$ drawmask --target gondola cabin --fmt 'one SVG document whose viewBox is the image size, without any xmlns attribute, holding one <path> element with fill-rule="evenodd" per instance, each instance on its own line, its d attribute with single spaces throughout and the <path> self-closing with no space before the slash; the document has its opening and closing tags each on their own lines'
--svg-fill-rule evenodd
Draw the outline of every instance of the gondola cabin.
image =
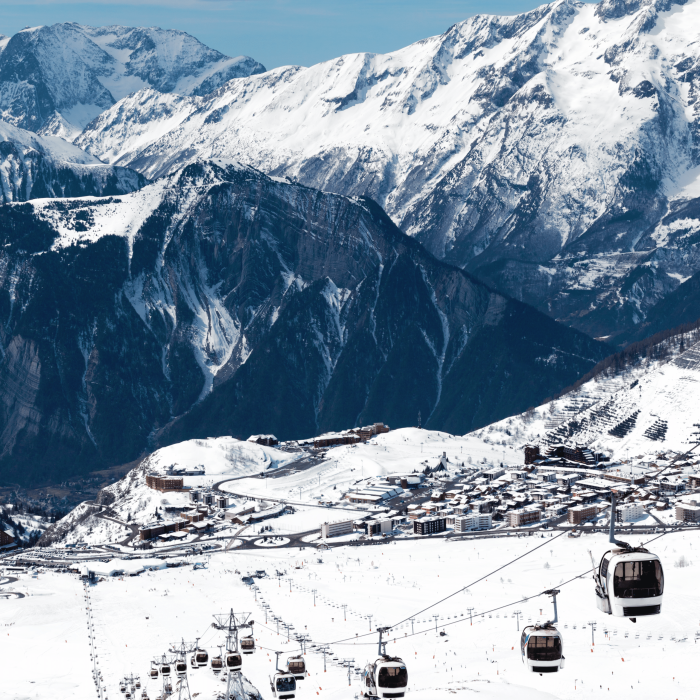
<svg viewBox="0 0 700 700">
<path fill-rule="evenodd" d="M 529 671 L 542 674 L 556 672 L 564 668 L 563 642 L 562 637 L 558 630 L 554 626 L 541 627 L 536 625 L 527 627 L 523 630 L 521 638 L 521 652 L 522 660 Z"/>
<path fill-rule="evenodd" d="M 304 680 L 306 672 L 306 668 L 304 659 L 300 656 L 299 656 L 289 658 L 287 664 L 288 672 L 295 676 L 296 680 Z"/>
<path fill-rule="evenodd" d="M 223 660 L 221 656 L 211 658 L 211 665 L 212 671 L 216 674 L 221 673 L 223 666 Z"/>
<path fill-rule="evenodd" d="M 187 666 L 186 661 L 183 659 L 177 661 L 175 665 L 175 670 L 178 677 L 184 677 L 187 672 Z"/>
<path fill-rule="evenodd" d="M 634 623 L 637 617 L 660 614 L 664 588 L 664 573 L 659 557 L 641 548 L 635 549 L 614 549 L 604 553 L 596 574 L 596 601 L 598 609 L 613 616 L 630 618 Z"/>
<path fill-rule="evenodd" d="M 158 669 L 154 667 L 155 668 L 151 668 L 150 673 L 151 680 L 152 679 L 157 679 L 159 675 L 159 673 Z"/>
<path fill-rule="evenodd" d="M 407 667 L 401 658 L 382 657 L 373 664 L 369 664 L 365 669 L 364 678 L 365 694 L 377 698 L 401 698 L 405 695 L 408 683 Z"/>
<path fill-rule="evenodd" d="M 193 668 L 197 668 L 207 666 L 209 658 L 207 650 L 197 649 L 192 655 L 190 659 L 190 663 Z"/>
<path fill-rule="evenodd" d="M 226 666 L 228 670 L 233 671 L 240 671 L 242 667 L 242 658 L 241 654 L 237 652 L 230 651 L 226 653 Z"/>
<path fill-rule="evenodd" d="M 171 672 L 171 668 L 169 664 L 161 664 L 160 667 L 160 673 L 163 678 L 169 678 Z"/>
<path fill-rule="evenodd" d="M 253 636 L 250 636 L 241 638 L 240 647 L 243 654 L 253 654 L 255 651 L 255 641 Z"/>
<path fill-rule="evenodd" d="M 296 688 L 296 680 L 293 674 L 290 673 L 278 672 L 271 679 L 271 689 L 274 697 L 280 700 L 290 700 L 295 698 Z"/>
</svg>

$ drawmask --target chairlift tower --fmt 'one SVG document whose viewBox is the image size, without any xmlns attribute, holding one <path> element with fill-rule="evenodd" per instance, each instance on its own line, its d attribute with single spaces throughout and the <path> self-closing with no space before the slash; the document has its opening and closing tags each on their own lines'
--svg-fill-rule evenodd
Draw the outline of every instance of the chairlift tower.
<svg viewBox="0 0 700 700">
<path fill-rule="evenodd" d="M 250 619 L 251 612 L 234 613 L 232 608 L 228 614 L 214 615 L 218 628 L 227 631 L 226 644 L 226 652 L 227 680 L 224 700 L 247 700 L 247 695 L 244 689 L 239 665 L 238 669 L 231 668 L 229 661 L 229 656 L 237 655 L 240 660 L 239 641 L 239 631 L 252 628 L 254 621 Z"/>
<path fill-rule="evenodd" d="M 180 644 L 175 643 L 170 645 L 170 652 L 176 656 L 175 669 L 177 680 L 177 690 L 178 700 L 193 700 L 190 692 L 187 672 L 187 654 L 195 653 L 198 648 L 198 640 L 193 643 L 186 643 L 182 639 Z"/>
<path fill-rule="evenodd" d="M 161 696 L 164 700 L 174 695 L 171 678 L 174 672 L 174 667 L 177 661 L 177 656 L 169 656 L 163 654 L 159 657 L 155 657 L 152 662 L 152 665 L 158 668 L 162 683 L 162 689 Z"/>
</svg>

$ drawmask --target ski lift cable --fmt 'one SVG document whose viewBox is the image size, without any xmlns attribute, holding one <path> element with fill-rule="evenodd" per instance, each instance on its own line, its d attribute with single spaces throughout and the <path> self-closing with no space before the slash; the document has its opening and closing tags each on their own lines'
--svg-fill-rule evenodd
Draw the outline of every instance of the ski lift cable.
<svg viewBox="0 0 700 700">
<path fill-rule="evenodd" d="M 546 594 L 550 591 L 547 590 L 500 606 L 492 609 L 481 612 L 475 612 L 472 617 L 493 613 L 512 606 L 518 605 Z M 436 629 L 440 629 L 470 620 L 466 617 L 452 622 L 437 625 L 437 627 L 432 626 L 427 629 L 408 634 L 403 637 L 397 637 L 395 641 L 402 641 L 411 637 L 430 632 Z M 572 578 L 557 585 L 560 588 L 578 579 L 582 578 L 595 570 L 592 568 L 584 572 L 573 577 Z M 670 533 L 665 532 L 641 544 L 644 546 Z M 364 642 L 357 645 L 373 645 L 375 642 Z M 335 644 L 343 644 L 344 642 L 335 642 Z"/>
<path fill-rule="evenodd" d="M 564 530 L 559 534 L 500 567 L 431 605 L 391 626 L 396 627 L 449 599 L 479 582 L 485 578 L 498 572 L 554 540 L 570 531 Z M 375 642 L 363 642 L 358 644 L 356 640 L 369 636 L 375 636 L 377 632 L 369 632 L 364 634 L 331 642 L 322 642 L 316 643 L 325 646 L 336 644 L 346 644 L 351 646 L 368 645 L 373 645 Z M 474 614 L 477 616 L 499 611 L 505 608 L 515 606 L 546 594 L 546 590 L 534 595 L 511 602 L 490 610 Z M 595 570 L 591 568 L 558 585 L 559 588 L 585 576 Z M 436 627 L 431 627 L 425 630 L 416 632 L 397 639 L 402 640 L 432 631 Z M 465 621 L 470 618 L 466 618 L 436 626 L 441 629 Z M 667 531 L 645 542 L 640 546 L 644 546 L 670 533 Z M 276 631 L 261 623 L 257 623 L 270 631 Z M 270 651 L 277 651 L 270 649 L 266 649 Z"/>
<path fill-rule="evenodd" d="M 466 590 L 485 579 L 504 569 L 527 556 L 533 552 L 549 544 L 555 539 L 567 534 L 568 530 L 563 530 L 561 533 L 549 539 L 496 569 L 484 575 L 478 579 L 436 602 L 392 625 L 393 628 L 408 621 L 413 617 L 420 615 L 447 600 Z"/>
<path fill-rule="evenodd" d="M 560 533 L 513 559 L 496 569 L 484 575 L 478 579 L 419 611 L 388 627 L 395 627 L 427 611 L 473 586 L 514 563 L 526 557 L 533 552 L 549 544 L 555 539 L 567 534 L 568 530 L 565 530 Z M 374 636 L 375 632 L 369 632 L 356 637 L 352 637 L 334 641 L 319 643 L 325 645 L 338 644 L 368 636 Z"/>
</svg>

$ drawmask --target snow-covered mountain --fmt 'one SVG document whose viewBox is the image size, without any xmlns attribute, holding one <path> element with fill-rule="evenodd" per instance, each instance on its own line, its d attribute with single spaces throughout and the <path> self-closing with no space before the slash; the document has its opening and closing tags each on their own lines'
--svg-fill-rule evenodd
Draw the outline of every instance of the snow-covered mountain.
<svg viewBox="0 0 700 700">
<path fill-rule="evenodd" d="M 47 197 L 71 197 L 91 195 L 120 195 L 135 191 L 148 184 L 146 178 L 131 169 L 105 164 L 78 148 L 57 137 L 43 136 L 14 127 L 0 120 L 0 203 L 14 202 Z"/>
<path fill-rule="evenodd" d="M 433 254 L 467 268 L 504 291 L 594 335 L 610 335 L 643 321 L 647 310 L 700 268 L 694 237 L 700 229 L 697 205 L 700 194 L 700 114 L 697 101 L 700 73 L 695 27 L 700 26 L 700 0 L 603 0 L 598 4 L 558 0 L 524 14 L 507 17 L 477 15 L 436 36 L 390 54 L 352 54 L 308 68 L 286 67 L 230 83 L 204 98 L 167 95 L 146 89 L 119 102 L 91 124 L 75 142 L 107 161 L 129 165 L 154 178 L 200 156 L 235 158 L 259 168 L 325 190 L 373 197 L 403 230 L 423 242 Z"/>
<path fill-rule="evenodd" d="M 146 474 L 166 474 L 169 466 L 192 467 L 206 465 L 206 476 L 188 478 L 188 486 L 207 487 L 212 479 L 237 478 L 256 475 L 263 471 L 276 469 L 294 462 L 307 453 L 288 452 L 229 437 L 192 440 L 156 450 L 118 481 L 101 490 L 94 501 L 96 505 L 109 507 L 111 520 L 106 522 L 91 504 L 82 503 L 50 529 L 41 544 L 60 541 L 104 541 L 106 527 L 114 531 L 109 534 L 121 540 L 130 534 L 129 529 L 119 525 L 117 521 L 142 525 L 157 519 L 157 513 L 178 508 L 186 510 L 190 503 L 188 492 L 164 494 L 154 490 L 147 485 Z"/>
<path fill-rule="evenodd" d="M 436 260 L 413 239 L 402 234 L 375 203 L 308 189 L 233 163 L 196 163 L 123 197 L 44 200 L 0 207 L 0 471 L 8 480 L 51 479 L 99 465 L 129 463 L 150 447 L 210 436 L 274 433 L 282 440 L 382 420 L 395 427 L 415 424 L 420 410 L 425 424 L 461 432 L 522 410 L 572 383 L 608 353 L 608 348 L 521 303 L 498 295 L 463 271 Z"/>
<path fill-rule="evenodd" d="M 22 30 L 10 38 L 0 39 L 0 118 L 17 126 L 42 133 L 72 138 L 100 113 L 131 93 L 146 87 L 160 91 L 191 95 L 206 94 L 232 79 L 263 72 L 265 67 L 248 57 L 230 58 L 204 45 L 185 32 L 155 28 L 137 28 L 120 26 L 94 27 L 68 23 Z"/>
<path fill-rule="evenodd" d="M 588 381 L 579 382 L 576 387 L 559 398 L 520 415 L 511 417 L 474 432 L 474 436 L 490 444 L 517 447 L 529 442 L 540 445 L 544 452 L 550 446 L 561 444 L 577 445 L 608 453 L 616 460 L 636 459 L 654 462 L 658 454 L 685 452 L 690 446 L 689 439 L 700 422 L 700 329 L 695 328 L 652 343 L 647 341 L 605 360 Z"/>
</svg>

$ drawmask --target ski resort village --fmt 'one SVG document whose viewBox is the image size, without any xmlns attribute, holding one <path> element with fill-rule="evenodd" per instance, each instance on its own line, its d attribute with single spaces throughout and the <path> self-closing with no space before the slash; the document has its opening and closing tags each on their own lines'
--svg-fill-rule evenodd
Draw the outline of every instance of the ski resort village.
<svg viewBox="0 0 700 700">
<path fill-rule="evenodd" d="M 694 597 L 700 529 L 700 339 L 692 334 L 671 337 L 600 372 L 544 405 L 461 437 L 418 427 L 394 430 L 384 424 L 280 443 L 271 435 L 193 440 L 164 447 L 44 531 L 38 546 L 26 550 L 11 540 L 2 546 L 3 633 L 0 650 L 12 668 L 26 667 L 32 683 L 14 673 L 4 687 L 10 697 L 164 698 L 169 696 L 296 697 L 444 697 L 468 691 L 485 698 L 598 696 L 602 691 L 624 697 L 693 697 L 696 685 L 692 662 L 700 634 L 700 602 Z M 27 665 L 25 653 L 38 637 L 49 652 L 40 664 Z M 619 566 L 630 573 L 623 583 L 607 576 Z"/>
</svg>

